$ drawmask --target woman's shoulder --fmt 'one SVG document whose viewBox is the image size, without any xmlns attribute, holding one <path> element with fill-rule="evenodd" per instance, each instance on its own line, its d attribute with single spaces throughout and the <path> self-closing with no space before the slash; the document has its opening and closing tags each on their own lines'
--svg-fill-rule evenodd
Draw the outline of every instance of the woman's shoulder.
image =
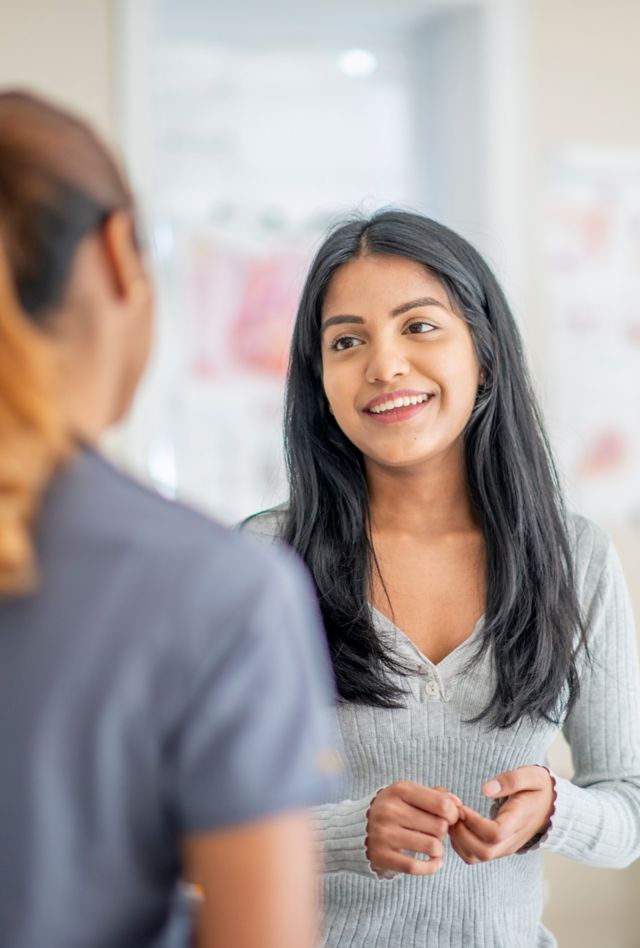
<svg viewBox="0 0 640 948">
<path fill-rule="evenodd" d="M 255 537 L 269 541 L 277 540 L 282 538 L 289 505 L 284 504 L 258 512 L 248 517 L 238 525 L 240 529 Z"/>
<path fill-rule="evenodd" d="M 576 513 L 570 513 L 567 518 L 567 531 L 573 556 L 573 563 L 577 581 L 580 588 L 585 592 L 592 591 L 601 580 L 604 573 L 608 572 L 616 556 L 612 541 L 606 531 L 589 519 Z"/>
<path fill-rule="evenodd" d="M 577 559 L 591 559 L 593 555 L 606 557 L 612 545 L 609 535 L 598 524 L 586 517 L 575 512 L 570 512 L 567 516 L 567 531 L 570 543 Z"/>
</svg>

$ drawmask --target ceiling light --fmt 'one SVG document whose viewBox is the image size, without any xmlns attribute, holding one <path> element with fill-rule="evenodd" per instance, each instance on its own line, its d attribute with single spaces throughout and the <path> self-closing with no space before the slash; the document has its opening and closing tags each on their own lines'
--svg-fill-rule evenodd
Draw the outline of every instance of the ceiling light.
<svg viewBox="0 0 640 948">
<path fill-rule="evenodd" d="M 355 48 L 344 51 L 339 57 L 338 64 L 341 71 L 347 76 L 356 78 L 369 76 L 377 69 L 378 61 L 375 55 L 368 50 Z"/>
</svg>

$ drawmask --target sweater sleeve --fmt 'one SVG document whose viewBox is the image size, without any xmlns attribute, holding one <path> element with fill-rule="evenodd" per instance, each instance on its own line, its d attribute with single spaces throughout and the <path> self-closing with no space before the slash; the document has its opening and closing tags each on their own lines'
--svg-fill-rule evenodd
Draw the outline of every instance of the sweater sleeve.
<svg viewBox="0 0 640 948">
<path fill-rule="evenodd" d="M 583 659 L 579 698 L 565 721 L 563 732 L 571 748 L 575 772 L 572 780 L 555 777 L 556 802 L 551 824 L 540 846 L 593 866 L 624 868 L 640 855 L 640 678 L 635 630 L 630 603 L 619 560 L 609 540 L 592 523 L 584 527 L 581 543 L 590 547 L 587 567 L 582 578 L 583 600 L 590 656 Z"/>
<path fill-rule="evenodd" d="M 375 793 L 358 800 L 349 800 L 312 807 L 312 812 L 316 836 L 323 859 L 323 870 L 327 873 L 346 871 L 353 872 L 379 880 L 393 878 L 396 873 L 377 872 L 373 870 L 367 856 L 365 843 L 367 830 L 367 815 Z"/>
</svg>

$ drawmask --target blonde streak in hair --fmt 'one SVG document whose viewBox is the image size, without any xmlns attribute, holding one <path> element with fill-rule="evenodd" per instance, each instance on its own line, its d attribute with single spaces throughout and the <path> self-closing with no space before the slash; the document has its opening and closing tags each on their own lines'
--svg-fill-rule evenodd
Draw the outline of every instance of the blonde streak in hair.
<svg viewBox="0 0 640 948">
<path fill-rule="evenodd" d="M 33 540 L 33 531 L 42 495 L 52 475 L 70 453 L 70 444 L 65 429 L 64 419 L 56 397 L 55 366 L 52 353 L 44 336 L 30 324 L 18 306 L 4 255 L 0 246 L 0 596 L 25 593 L 34 588 L 37 581 L 37 566 Z"/>
</svg>

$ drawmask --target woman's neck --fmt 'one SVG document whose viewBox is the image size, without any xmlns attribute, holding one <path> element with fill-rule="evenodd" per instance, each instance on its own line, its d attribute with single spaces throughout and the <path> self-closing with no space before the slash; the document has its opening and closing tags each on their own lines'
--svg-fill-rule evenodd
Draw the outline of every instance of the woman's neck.
<svg viewBox="0 0 640 948">
<path fill-rule="evenodd" d="M 113 411 L 113 385 L 112 374 L 90 349 L 76 349 L 74 345 L 68 346 L 56 341 L 58 372 L 58 396 L 71 435 L 84 442 L 95 445 L 111 422 Z"/>
<path fill-rule="evenodd" d="M 372 526 L 374 533 L 387 532 L 437 537 L 452 533 L 478 529 L 478 522 L 473 510 L 464 471 L 463 454 L 460 450 L 430 460 L 422 465 L 405 469 L 385 467 L 369 461 L 365 462 L 369 492 Z"/>
</svg>

